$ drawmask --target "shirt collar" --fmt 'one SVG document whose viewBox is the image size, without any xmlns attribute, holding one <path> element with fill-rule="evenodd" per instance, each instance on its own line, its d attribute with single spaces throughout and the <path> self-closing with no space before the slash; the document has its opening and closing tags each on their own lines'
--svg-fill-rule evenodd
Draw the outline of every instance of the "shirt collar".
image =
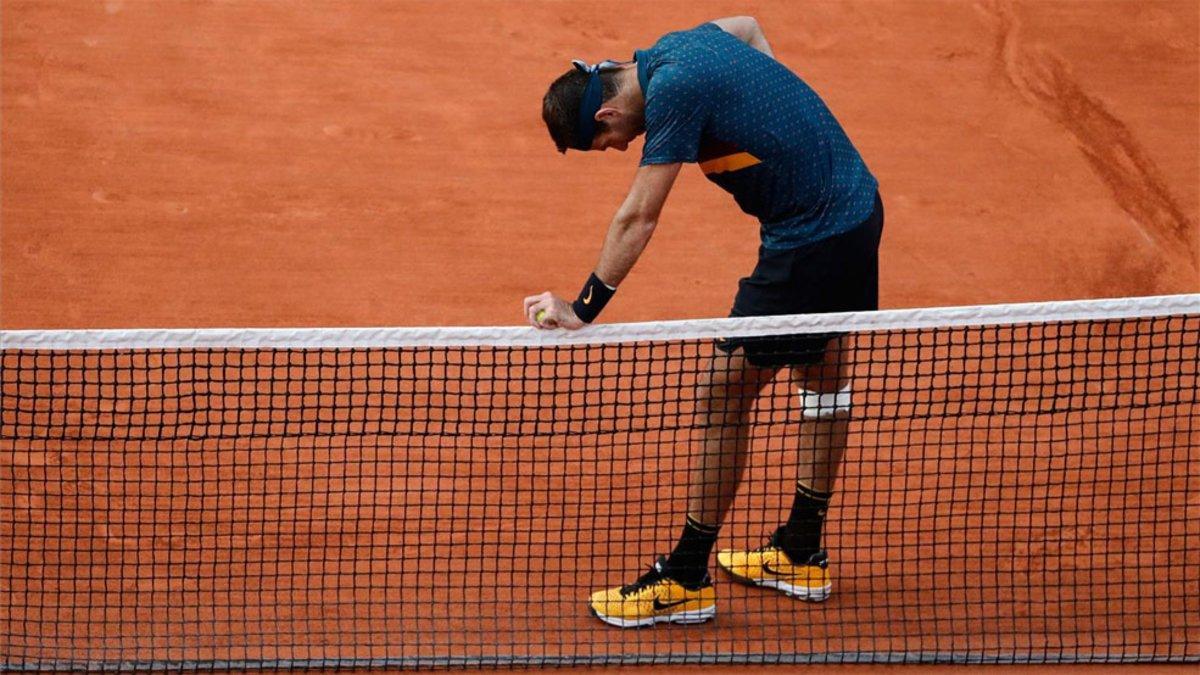
<svg viewBox="0 0 1200 675">
<path fill-rule="evenodd" d="M 648 97 L 648 88 L 650 77 L 648 70 L 649 68 L 649 56 L 647 50 L 637 50 L 633 53 L 637 68 L 637 76 L 642 95 L 644 100 Z"/>
</svg>

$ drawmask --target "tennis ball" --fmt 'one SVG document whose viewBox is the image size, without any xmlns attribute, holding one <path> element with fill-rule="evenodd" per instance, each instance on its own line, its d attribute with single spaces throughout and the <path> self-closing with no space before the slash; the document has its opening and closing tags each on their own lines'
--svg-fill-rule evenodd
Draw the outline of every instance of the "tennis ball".
<svg viewBox="0 0 1200 675">
<path fill-rule="evenodd" d="M 538 311 L 535 315 L 535 321 L 540 324 L 543 320 L 547 314 L 547 310 L 543 309 Z"/>
</svg>

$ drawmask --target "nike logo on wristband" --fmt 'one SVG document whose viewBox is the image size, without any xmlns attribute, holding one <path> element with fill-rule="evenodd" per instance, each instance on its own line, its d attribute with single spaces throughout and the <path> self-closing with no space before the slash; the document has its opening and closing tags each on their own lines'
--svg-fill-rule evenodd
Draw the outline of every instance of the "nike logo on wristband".
<svg viewBox="0 0 1200 675">
<path fill-rule="evenodd" d="M 590 304 L 591 300 L 593 296 L 594 286 L 590 285 L 589 284 L 587 296 L 581 301 L 586 305 Z"/>
</svg>

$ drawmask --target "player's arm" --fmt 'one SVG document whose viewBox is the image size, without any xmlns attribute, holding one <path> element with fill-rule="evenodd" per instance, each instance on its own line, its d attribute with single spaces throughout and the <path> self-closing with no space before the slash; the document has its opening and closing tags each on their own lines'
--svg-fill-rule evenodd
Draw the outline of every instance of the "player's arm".
<svg viewBox="0 0 1200 675">
<path fill-rule="evenodd" d="M 597 276 L 611 287 L 616 287 L 628 274 L 648 243 L 656 227 L 663 207 L 681 167 L 681 163 L 647 165 L 639 168 L 629 192 L 610 225 L 596 270 Z"/>
<path fill-rule="evenodd" d="M 586 303 L 589 309 L 607 298 L 627 275 L 645 248 L 653 234 L 663 207 L 681 167 L 680 163 L 647 165 L 639 168 L 628 194 L 610 224 L 595 272 L 581 292 L 579 302 Z M 527 297 L 524 302 L 525 314 L 531 325 L 541 328 L 557 327 L 575 329 L 585 325 L 570 304 L 548 292 L 539 295 Z M 595 281 L 599 281 L 603 288 L 594 288 Z"/>
<path fill-rule="evenodd" d="M 749 16 L 737 16 L 718 19 L 711 22 L 723 30 L 735 36 L 755 49 L 773 58 L 773 53 L 756 19 Z"/>
</svg>

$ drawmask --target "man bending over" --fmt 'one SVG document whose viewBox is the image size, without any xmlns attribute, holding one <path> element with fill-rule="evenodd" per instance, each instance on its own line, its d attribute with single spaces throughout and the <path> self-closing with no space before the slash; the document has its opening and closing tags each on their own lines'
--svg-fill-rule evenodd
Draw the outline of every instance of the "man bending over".
<svg viewBox="0 0 1200 675">
<path fill-rule="evenodd" d="M 543 118 L 559 151 L 624 150 L 639 134 L 647 136 L 634 182 L 609 227 L 598 264 L 573 304 L 547 292 L 524 299 L 527 321 L 539 328 L 577 329 L 595 320 L 647 245 L 682 163 L 697 163 L 708 179 L 733 195 L 742 210 L 760 220 L 759 261 L 750 276 L 740 280 L 731 316 L 755 316 L 877 309 L 878 249 L 884 217 L 877 182 L 837 121 L 813 90 L 776 59 L 756 20 L 735 16 L 666 35 L 628 62 L 576 63 L 552 84 L 543 101 Z M 601 621 L 626 628 L 659 622 L 696 623 L 715 615 L 715 595 L 707 565 L 720 527 L 740 482 L 748 444 L 748 414 L 759 393 L 785 368 L 795 386 L 805 428 L 799 442 L 799 467 L 793 505 L 785 523 L 758 550 L 720 550 L 717 565 L 738 581 L 777 590 L 800 600 L 822 601 L 833 586 L 820 534 L 844 446 L 852 398 L 844 338 L 826 334 L 765 340 L 721 339 L 699 385 L 697 414 L 702 446 L 690 470 L 688 512 L 674 550 L 630 585 L 594 592 L 588 606 Z"/>
</svg>

